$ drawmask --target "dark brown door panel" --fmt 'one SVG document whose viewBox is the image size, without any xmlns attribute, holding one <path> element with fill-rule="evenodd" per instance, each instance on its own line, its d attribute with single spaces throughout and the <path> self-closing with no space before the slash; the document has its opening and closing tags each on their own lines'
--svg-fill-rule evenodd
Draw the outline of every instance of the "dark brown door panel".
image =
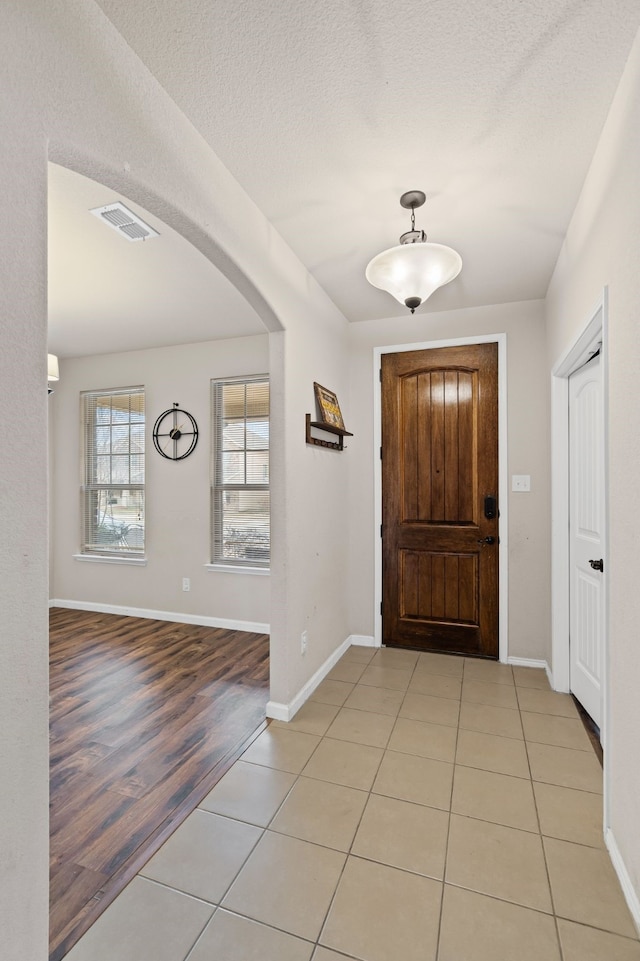
<svg viewBox="0 0 640 961">
<path fill-rule="evenodd" d="M 497 513 L 498 448 L 497 344 L 483 344 L 383 355 L 382 366 L 383 514 L 383 644 L 494 657 L 498 655 L 498 518 Z"/>
</svg>

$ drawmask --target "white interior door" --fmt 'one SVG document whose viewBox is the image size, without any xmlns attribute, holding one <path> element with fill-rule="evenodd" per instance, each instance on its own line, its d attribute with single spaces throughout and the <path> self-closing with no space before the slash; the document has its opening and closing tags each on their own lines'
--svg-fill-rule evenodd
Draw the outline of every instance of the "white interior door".
<svg viewBox="0 0 640 961">
<path fill-rule="evenodd" d="M 604 478 L 604 433 L 602 391 L 602 375 L 600 357 L 596 356 L 569 377 L 570 556 L 570 689 L 598 726 L 602 727 L 602 674 L 605 642 L 604 597 L 606 572 L 598 568 L 603 565 L 605 539 Z"/>
</svg>

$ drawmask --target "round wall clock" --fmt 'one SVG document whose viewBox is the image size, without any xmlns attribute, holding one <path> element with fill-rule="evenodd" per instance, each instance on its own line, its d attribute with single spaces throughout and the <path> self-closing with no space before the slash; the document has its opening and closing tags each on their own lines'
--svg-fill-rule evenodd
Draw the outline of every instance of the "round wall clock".
<svg viewBox="0 0 640 961">
<path fill-rule="evenodd" d="M 194 417 L 186 411 L 180 409 L 177 402 L 172 407 L 160 414 L 155 423 L 153 430 L 153 442 L 158 452 L 165 458 L 177 461 L 186 458 L 195 448 L 198 438 L 198 428 Z"/>
</svg>

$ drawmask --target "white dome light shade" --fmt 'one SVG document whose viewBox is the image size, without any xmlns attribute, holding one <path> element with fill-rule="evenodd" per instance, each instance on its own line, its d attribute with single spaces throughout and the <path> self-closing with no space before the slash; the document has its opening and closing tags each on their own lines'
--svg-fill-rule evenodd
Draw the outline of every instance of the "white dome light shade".
<svg viewBox="0 0 640 961">
<path fill-rule="evenodd" d="M 389 293 L 400 303 L 412 310 L 428 299 L 435 290 L 453 280 L 460 273 L 462 266 L 462 259 L 456 251 L 445 245 L 426 242 L 401 244 L 388 249 L 375 256 L 369 263 L 365 271 L 366 278 L 372 285 Z"/>
<path fill-rule="evenodd" d="M 48 356 L 48 381 L 59 381 L 59 365 L 57 356 L 49 353 Z"/>
</svg>

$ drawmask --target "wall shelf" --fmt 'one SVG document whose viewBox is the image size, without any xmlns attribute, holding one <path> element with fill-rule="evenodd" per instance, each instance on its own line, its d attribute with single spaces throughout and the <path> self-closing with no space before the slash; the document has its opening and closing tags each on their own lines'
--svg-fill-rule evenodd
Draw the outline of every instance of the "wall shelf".
<svg viewBox="0 0 640 961">
<path fill-rule="evenodd" d="M 353 434 L 345 430 L 323 422 L 312 422 L 310 414 L 306 414 L 306 443 L 312 445 L 318 446 L 340 451 L 344 450 L 344 437 L 353 436 Z M 311 432 L 312 428 L 320 430 L 337 436 L 337 441 L 324 440 L 313 436 Z"/>
</svg>

